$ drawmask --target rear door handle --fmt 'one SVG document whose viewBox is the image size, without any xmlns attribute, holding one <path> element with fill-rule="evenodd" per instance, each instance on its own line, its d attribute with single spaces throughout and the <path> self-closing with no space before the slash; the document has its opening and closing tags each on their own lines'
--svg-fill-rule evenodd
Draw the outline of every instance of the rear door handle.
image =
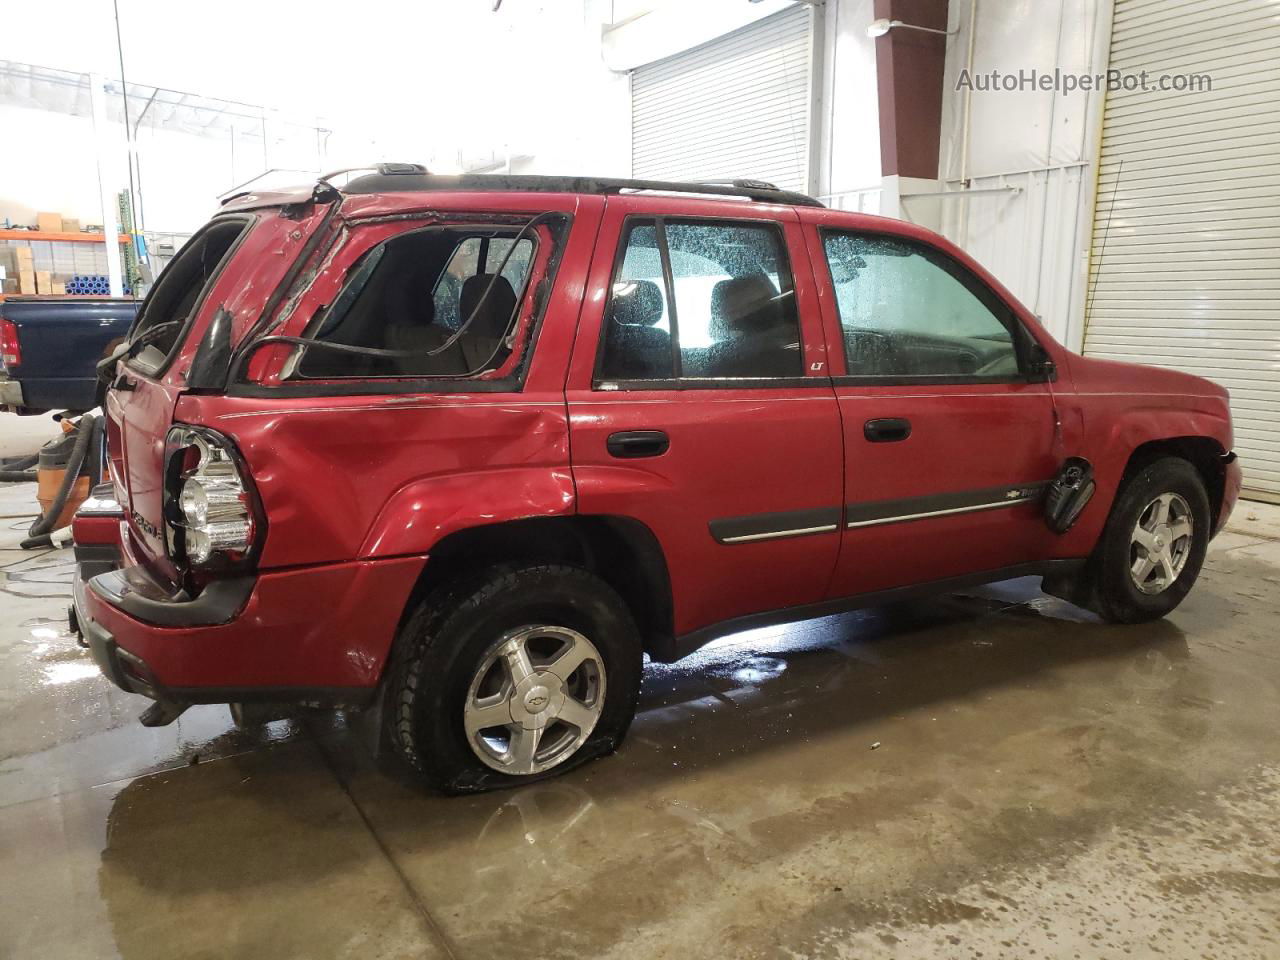
<svg viewBox="0 0 1280 960">
<path fill-rule="evenodd" d="M 614 433 L 609 436 L 606 445 L 608 451 L 613 457 L 627 459 L 659 456 L 667 452 L 671 443 L 666 432 L 657 430 L 639 430 Z"/>
<path fill-rule="evenodd" d="M 880 418 L 866 421 L 864 425 L 864 437 L 871 442 L 895 442 L 907 439 L 911 432 L 911 425 L 908 419 L 901 418 Z"/>
</svg>

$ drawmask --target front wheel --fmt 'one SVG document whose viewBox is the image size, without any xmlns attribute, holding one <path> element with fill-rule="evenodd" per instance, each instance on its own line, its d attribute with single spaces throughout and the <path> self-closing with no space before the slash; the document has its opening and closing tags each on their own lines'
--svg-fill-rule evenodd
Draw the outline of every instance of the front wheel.
<svg viewBox="0 0 1280 960">
<path fill-rule="evenodd" d="M 1188 461 L 1171 457 L 1154 461 L 1131 478 L 1120 490 L 1100 542 L 1096 559 L 1098 612 L 1112 622 L 1137 623 L 1160 618 L 1175 609 L 1194 585 L 1204 560 L 1211 529 L 1210 507 L 1204 484 L 1197 470 Z"/>
<path fill-rule="evenodd" d="M 614 590 L 587 570 L 557 565 L 494 568 L 435 593 L 409 618 L 398 640 L 396 656 L 388 678 L 386 731 L 393 746 L 431 785 L 450 793 L 477 791 L 529 782 L 562 772 L 616 748 L 634 715 L 642 668 L 641 644 L 629 611 Z"/>
</svg>

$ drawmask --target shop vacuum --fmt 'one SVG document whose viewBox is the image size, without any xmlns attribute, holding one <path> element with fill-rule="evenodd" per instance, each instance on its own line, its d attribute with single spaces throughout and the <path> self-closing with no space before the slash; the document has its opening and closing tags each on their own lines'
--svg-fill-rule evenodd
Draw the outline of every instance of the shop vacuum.
<svg viewBox="0 0 1280 960">
<path fill-rule="evenodd" d="M 60 421 L 63 432 L 61 436 L 46 443 L 36 455 L 6 459 L 0 466 L 0 482 L 36 482 L 38 499 L 42 512 L 31 525 L 27 537 L 19 545 L 24 549 L 52 546 L 54 533 L 69 527 L 72 517 L 101 475 L 102 445 L 101 419 L 85 413 L 74 420 L 69 414 L 59 414 L 54 418 Z"/>
</svg>

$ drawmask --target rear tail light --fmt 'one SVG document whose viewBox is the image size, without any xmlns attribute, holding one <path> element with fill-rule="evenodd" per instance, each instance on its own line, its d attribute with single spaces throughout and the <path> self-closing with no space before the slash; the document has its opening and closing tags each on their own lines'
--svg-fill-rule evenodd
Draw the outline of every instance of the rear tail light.
<svg viewBox="0 0 1280 960">
<path fill-rule="evenodd" d="M 166 490 L 165 501 L 166 539 L 171 557 L 180 568 L 197 568 L 211 572 L 241 569 L 249 565 L 262 538 L 263 526 L 255 492 L 243 463 L 230 440 L 212 429 L 175 425 L 166 437 Z"/>
<path fill-rule="evenodd" d="M 7 369 L 21 365 L 21 352 L 18 335 L 18 328 L 12 320 L 0 319 L 0 360 Z"/>
</svg>

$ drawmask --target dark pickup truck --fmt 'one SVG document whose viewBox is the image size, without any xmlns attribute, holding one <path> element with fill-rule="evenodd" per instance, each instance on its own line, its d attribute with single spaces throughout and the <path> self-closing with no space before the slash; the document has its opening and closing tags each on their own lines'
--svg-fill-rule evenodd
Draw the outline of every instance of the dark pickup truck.
<svg viewBox="0 0 1280 960">
<path fill-rule="evenodd" d="M 84 411 L 95 406 L 97 389 L 96 364 L 127 334 L 141 301 L 114 298 L 10 297 L 0 301 L 0 409 L 24 415 L 54 410 Z"/>
</svg>

